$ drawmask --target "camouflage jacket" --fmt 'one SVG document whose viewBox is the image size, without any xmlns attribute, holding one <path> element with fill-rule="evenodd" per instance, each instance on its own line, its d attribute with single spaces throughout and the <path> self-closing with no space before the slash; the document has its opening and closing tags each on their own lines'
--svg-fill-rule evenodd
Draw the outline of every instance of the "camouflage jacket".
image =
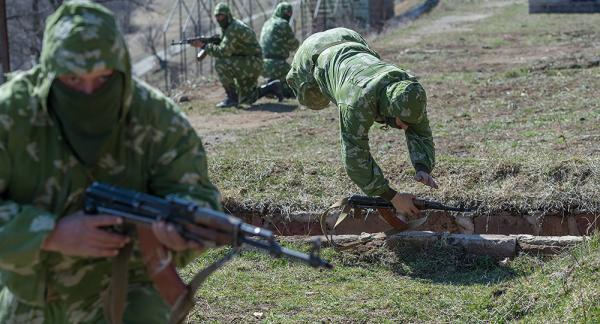
<svg viewBox="0 0 600 324">
<path fill-rule="evenodd" d="M 299 42 L 296 38 L 294 33 L 287 20 L 282 17 L 280 6 L 278 6 L 272 17 L 263 25 L 260 38 L 260 45 L 262 49 L 264 58 L 271 59 L 278 59 L 283 60 L 287 59 L 291 51 L 295 50 L 299 47 Z"/>
<path fill-rule="evenodd" d="M 347 174 L 367 195 L 380 196 L 390 192 L 389 183 L 370 153 L 368 133 L 375 122 L 385 124 L 387 118 L 393 118 L 401 115 L 402 111 L 397 111 L 397 106 L 390 104 L 386 91 L 387 87 L 395 82 L 406 80 L 417 81 L 414 77 L 394 65 L 381 61 L 379 55 L 369 47 L 364 39 L 356 32 L 343 28 L 337 28 L 314 34 L 305 40 L 296 53 L 287 80 L 291 87 L 295 89 L 300 103 L 314 109 L 322 109 L 331 101 L 339 107 L 342 152 Z M 419 123 L 411 125 L 405 132 L 411 162 L 416 170 L 429 172 L 434 168 L 435 155 L 432 135 L 426 115 Z"/>
<path fill-rule="evenodd" d="M 213 44 L 206 44 L 205 49 L 208 54 L 214 57 L 229 57 L 233 56 L 250 57 L 262 57 L 261 48 L 257 40 L 255 32 L 247 25 L 241 21 L 232 18 L 230 24 L 222 32 L 222 39 L 219 45 Z"/>
<path fill-rule="evenodd" d="M 108 284 L 112 260 L 104 258 L 71 257 L 42 250 L 41 245 L 61 218 L 83 208 L 83 191 L 95 180 L 163 196 L 173 194 L 192 199 L 200 204 L 217 209 L 221 208 L 219 194 L 208 178 L 206 155 L 199 137 L 175 103 L 152 88 L 131 77 L 130 58 L 123 38 L 117 29 L 112 14 L 97 5 L 75 2 L 65 5 L 47 20 L 40 65 L 17 74 L 0 88 L 0 243 L 0 285 L 8 288 L 22 302 L 32 305 L 42 305 L 53 298 L 70 299 L 97 294 Z M 114 69 L 126 75 L 120 121 L 104 147 L 99 163 L 88 167 L 81 164 L 67 144 L 54 114 L 48 109 L 47 96 L 56 76 L 67 73 L 80 73 L 100 68 Z M 150 282 L 136 248 L 130 266 L 130 282 Z M 176 258 L 181 265 L 194 255 L 187 253 L 177 253 Z"/>
</svg>

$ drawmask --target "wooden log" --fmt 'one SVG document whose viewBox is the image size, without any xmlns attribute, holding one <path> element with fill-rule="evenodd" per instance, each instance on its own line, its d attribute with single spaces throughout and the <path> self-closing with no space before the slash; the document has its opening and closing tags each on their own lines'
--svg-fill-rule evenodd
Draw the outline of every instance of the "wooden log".
<svg viewBox="0 0 600 324">
<path fill-rule="evenodd" d="M 596 13 L 600 12 L 600 0 L 529 0 L 529 14 L 540 13 Z"/>
</svg>

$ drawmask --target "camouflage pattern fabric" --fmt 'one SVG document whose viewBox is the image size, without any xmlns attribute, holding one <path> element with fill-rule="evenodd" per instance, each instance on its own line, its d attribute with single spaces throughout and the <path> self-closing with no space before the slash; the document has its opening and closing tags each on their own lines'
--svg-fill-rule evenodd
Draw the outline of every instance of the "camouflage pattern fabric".
<svg viewBox="0 0 600 324">
<path fill-rule="evenodd" d="M 47 21 L 40 64 L 28 71 L 15 74 L 10 81 L 0 87 L 0 243 L 0 323 L 102 323 L 101 297 L 105 294 L 109 281 L 112 259 L 73 257 L 42 250 L 41 246 L 60 218 L 82 209 L 84 190 L 95 180 L 163 196 L 171 194 L 194 200 L 201 205 L 220 209 L 220 195 L 208 178 L 206 155 L 200 139 L 176 104 L 156 90 L 131 76 L 130 58 L 123 38 L 117 28 L 112 14 L 100 5 L 82 1 L 64 3 Z M 49 90 L 56 77 L 62 74 L 89 72 L 100 68 L 113 69 L 125 75 L 122 116 L 104 147 L 97 164 L 90 166 L 83 165 L 66 143 L 56 116 L 49 111 L 47 101 Z M 136 247 L 129 268 L 130 287 L 125 322 L 164 323 L 168 315 L 168 308 L 155 290 L 144 268 L 139 252 Z M 176 264 L 183 265 L 195 257 L 194 253 L 174 253 Z"/>
<path fill-rule="evenodd" d="M 283 2 L 278 4 L 273 15 L 262 27 L 260 39 L 260 45 L 262 49 L 264 58 L 263 71 L 263 76 L 270 80 L 281 80 L 285 96 L 294 95 L 287 84 L 285 78 L 291 66 L 286 60 L 289 56 L 290 52 L 295 50 L 299 47 L 299 42 L 296 37 L 289 24 L 289 18 L 291 17 L 293 8 L 288 2 Z"/>
<path fill-rule="evenodd" d="M 391 64 L 381 61 L 379 55 L 369 47 L 360 34 L 346 28 L 336 28 L 324 32 L 316 33 L 307 38 L 296 53 L 287 80 L 296 93 L 301 104 L 313 109 L 323 109 L 331 100 L 339 109 L 340 128 L 343 158 L 347 174 L 369 196 L 381 196 L 392 191 L 382 171 L 370 154 L 368 133 L 374 123 L 390 124 L 397 116 L 409 125 L 405 133 L 411 162 L 417 171 L 431 172 L 435 162 L 435 155 L 433 139 L 426 111 L 426 94 L 416 78 L 405 71 Z"/>
<path fill-rule="evenodd" d="M 207 54 L 215 57 L 215 67 L 220 81 L 224 87 L 234 87 L 239 97 L 239 103 L 251 104 L 257 100 L 258 96 L 257 80 L 261 73 L 262 69 L 262 58 L 261 49 L 254 31 L 244 23 L 232 17 L 229 7 L 223 3 L 219 3 L 215 9 L 215 14 L 222 14 L 226 15 L 229 22 L 228 26 L 222 30 L 222 40 L 219 45 L 213 44 L 207 44 L 205 50 Z"/>
</svg>

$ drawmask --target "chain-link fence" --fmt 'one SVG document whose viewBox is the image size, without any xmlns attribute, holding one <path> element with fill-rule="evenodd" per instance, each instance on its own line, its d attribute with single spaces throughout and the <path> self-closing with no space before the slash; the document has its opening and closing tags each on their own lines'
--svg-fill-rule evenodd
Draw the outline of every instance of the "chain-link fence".
<svg viewBox="0 0 600 324">
<path fill-rule="evenodd" d="M 161 67 L 161 77 L 144 76 L 148 81 L 169 91 L 183 82 L 214 78 L 213 58 L 208 57 L 200 62 L 196 60 L 197 50 L 187 45 L 170 46 L 171 41 L 202 35 L 209 36 L 220 33 L 220 29 L 214 20 L 213 9 L 219 1 L 213 0 L 176 0 L 170 9 L 168 17 L 161 30 L 153 38 L 154 43 L 160 42 L 160 49 L 154 44 L 153 56 L 141 60 L 134 65 L 134 75 L 143 76 L 155 70 L 156 63 Z M 290 23 L 298 38 L 302 41 L 312 33 L 342 26 L 354 29 L 364 33 L 380 31 L 385 20 L 394 15 L 394 0 L 293 0 L 288 2 L 294 7 L 294 14 Z M 252 27 L 258 36 L 265 21 L 271 17 L 278 0 L 227 0 L 234 16 Z"/>
</svg>

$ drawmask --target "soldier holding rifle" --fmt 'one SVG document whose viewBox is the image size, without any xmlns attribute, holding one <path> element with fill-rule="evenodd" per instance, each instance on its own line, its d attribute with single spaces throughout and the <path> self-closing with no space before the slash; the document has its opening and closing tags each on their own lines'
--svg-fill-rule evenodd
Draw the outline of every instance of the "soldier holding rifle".
<svg viewBox="0 0 600 324">
<path fill-rule="evenodd" d="M 220 81 L 226 91 L 226 98 L 216 106 L 221 108 L 232 107 L 242 104 L 251 104 L 265 95 L 272 95 L 278 97 L 279 101 L 283 100 L 281 83 L 277 80 L 257 88 L 257 82 L 262 70 L 262 53 L 254 31 L 243 22 L 233 17 L 229 7 L 226 3 L 218 3 L 214 10 L 215 18 L 222 30 L 221 42 L 217 44 L 205 43 L 200 40 L 191 42 L 192 46 L 203 49 L 209 55 L 215 57 L 215 67 Z"/>
<path fill-rule="evenodd" d="M 403 214 L 412 216 L 418 214 L 419 210 L 413 201 L 415 197 L 409 194 L 399 193 L 390 186 L 381 169 L 371 155 L 369 145 L 369 131 L 375 122 L 405 132 L 410 159 L 416 171 L 415 180 L 433 188 L 438 187 L 434 179 L 430 174 L 434 166 L 435 158 L 434 144 L 426 109 L 427 100 L 425 91 L 416 78 L 405 71 L 389 63 L 382 61 L 377 53 L 371 49 L 361 35 L 351 30 L 343 28 L 336 28 L 327 31 L 316 33 L 307 38 L 297 51 L 293 60 L 291 69 L 287 76 L 288 83 L 296 93 L 300 104 L 316 110 L 326 108 L 331 101 L 338 106 L 343 159 L 347 174 L 368 196 L 379 196 L 392 203 L 396 210 Z"/>
<path fill-rule="evenodd" d="M 204 207 L 220 210 L 220 194 L 208 178 L 206 155 L 199 137 L 177 106 L 157 90 L 132 77 L 129 52 L 112 13 L 100 5 L 84 1 L 66 2 L 47 20 L 40 63 L 30 70 L 18 73 L 0 88 L 0 243 L 0 323 L 62 323 L 99 322 L 103 320 L 103 307 L 111 274 L 112 258 L 133 241 L 130 237 L 106 231 L 102 228 L 124 223 L 122 218 L 106 215 L 87 216 L 82 212 L 84 191 L 93 181 L 103 181 L 162 196 L 173 195 L 187 198 Z M 125 289 L 127 301 L 123 316 L 123 322 L 166 323 L 170 307 L 157 293 L 134 246 L 133 258 L 128 263 L 129 284 Z M 151 231 L 162 247 L 171 252 L 174 264 L 184 265 L 198 255 L 201 246 L 183 239 L 171 225 L 156 222 Z M 209 229 L 204 232 L 213 239 L 215 232 Z"/>
</svg>

